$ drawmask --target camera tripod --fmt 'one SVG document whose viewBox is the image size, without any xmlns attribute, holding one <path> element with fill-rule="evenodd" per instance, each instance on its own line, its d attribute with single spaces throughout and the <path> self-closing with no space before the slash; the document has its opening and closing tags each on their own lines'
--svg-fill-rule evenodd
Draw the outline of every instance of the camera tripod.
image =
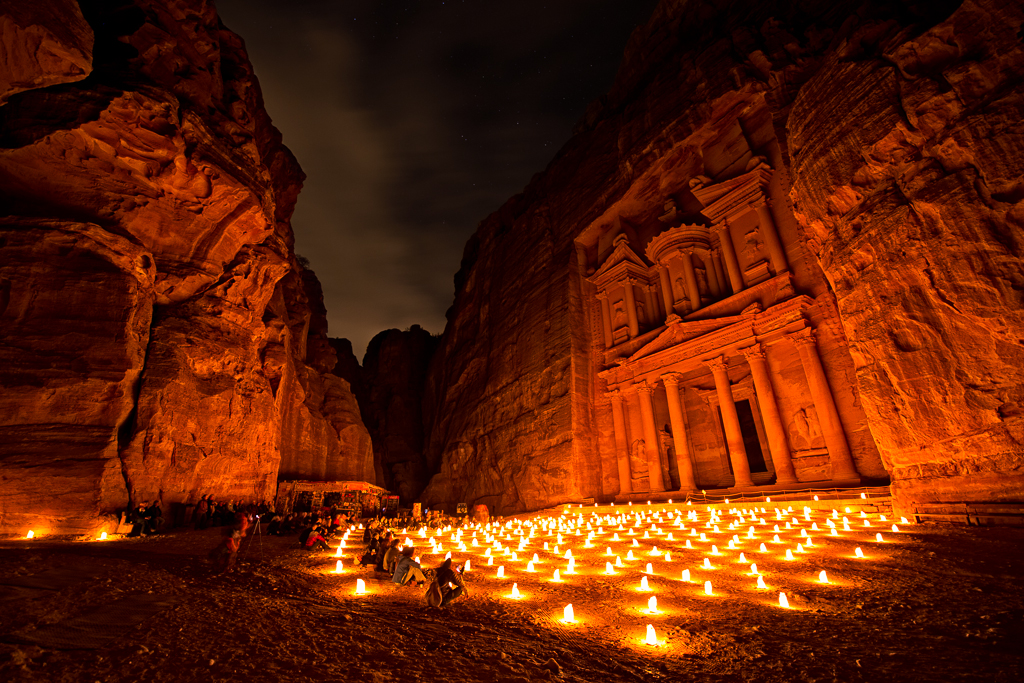
<svg viewBox="0 0 1024 683">
<path fill-rule="evenodd" d="M 252 543 L 255 536 L 259 536 L 260 540 L 259 546 L 260 554 L 260 562 L 262 563 L 264 558 L 263 555 L 262 536 L 260 515 L 256 515 L 254 524 L 249 530 L 249 539 L 240 552 L 240 556 L 244 557 Z"/>
</svg>

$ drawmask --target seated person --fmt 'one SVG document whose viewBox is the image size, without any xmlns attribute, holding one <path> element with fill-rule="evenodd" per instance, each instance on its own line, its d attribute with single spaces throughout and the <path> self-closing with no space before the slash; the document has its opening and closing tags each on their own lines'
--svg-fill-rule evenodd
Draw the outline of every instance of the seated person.
<svg viewBox="0 0 1024 683">
<path fill-rule="evenodd" d="M 323 550 L 330 550 L 330 549 L 322 532 L 322 527 L 318 526 L 311 530 L 310 534 L 307 537 L 304 546 L 307 551 L 318 549 Z"/>
<path fill-rule="evenodd" d="M 393 539 L 384 556 L 383 563 L 383 569 L 385 572 L 393 574 L 397 562 L 401 555 L 400 543 L 401 543 L 400 539 Z"/>
<path fill-rule="evenodd" d="M 393 582 L 400 585 L 406 585 L 415 581 L 420 588 L 425 584 L 426 578 L 419 563 L 414 560 L 413 557 L 415 550 L 413 546 L 407 546 L 402 548 L 400 556 L 396 564 L 392 579 Z"/>
<path fill-rule="evenodd" d="M 436 575 L 436 579 L 441 591 L 442 599 L 440 606 L 443 607 L 461 595 L 468 596 L 468 591 L 465 586 L 460 567 L 452 568 L 452 559 L 448 558 L 437 570 Z"/>
</svg>

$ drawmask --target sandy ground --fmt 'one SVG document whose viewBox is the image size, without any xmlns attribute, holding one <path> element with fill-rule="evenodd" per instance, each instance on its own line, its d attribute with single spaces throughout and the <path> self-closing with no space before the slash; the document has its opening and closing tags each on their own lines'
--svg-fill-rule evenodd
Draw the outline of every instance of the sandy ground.
<svg viewBox="0 0 1024 683">
<path fill-rule="evenodd" d="M 361 544 L 346 549 L 344 573 L 336 576 L 334 552 L 308 553 L 298 548 L 296 538 L 260 536 L 244 547 L 235 573 L 211 577 L 206 555 L 219 539 L 219 530 L 174 532 L 150 538 L 94 542 L 8 540 L 0 545 L 0 583 L 23 583 L 5 589 L 0 611 L 0 681 L 484 681 L 492 683 L 519 681 L 1024 681 L 1024 529 L 902 526 L 898 534 L 872 515 L 870 529 L 850 513 L 851 531 L 831 537 L 822 511 L 805 521 L 796 505 L 797 522 L 776 519 L 770 508 L 754 522 L 756 539 L 747 538 L 750 519 L 730 530 L 734 517 L 723 510 L 716 534 L 705 511 L 680 528 L 662 505 L 662 520 L 648 519 L 629 536 L 633 518 L 622 528 L 585 517 L 578 537 L 565 528 L 558 556 L 553 552 L 558 531 L 538 529 L 515 561 L 491 546 L 495 565 L 487 567 L 484 532 L 463 534 L 464 552 L 444 533 L 441 553 L 433 554 L 426 540 L 410 533 L 426 566 L 436 566 L 450 549 L 457 561 L 472 560 L 467 579 L 470 595 L 441 610 L 426 607 L 422 590 L 395 587 L 385 576 L 350 567 Z M 65 625 L 76 627 L 91 650 L 40 646 L 38 636 Z M 808 530 L 816 545 L 787 562 L 783 553 L 803 540 L 799 530 Z M 604 574 L 609 546 L 624 561 L 614 577 Z M 755 561 L 768 589 L 758 590 L 748 563 Z M 576 558 L 577 574 L 565 574 L 567 547 Z M 577 623 L 562 623 L 563 607 L 573 603 Z M 647 624 L 655 626 L 658 646 L 644 645 Z M 498 542 L 516 552 L 522 537 L 513 534 Z M 588 521 L 595 536 L 593 549 L 584 549 Z M 650 561 L 649 593 L 638 590 Z M 366 581 L 367 595 L 355 595 L 356 578 Z M 524 570 L 535 552 L 540 560 L 532 574 Z M 647 612 L 649 596 L 657 596 L 658 613 Z M 777 605 L 780 591 L 786 592 L 792 608 Z M 736 549 L 726 547 L 734 533 L 742 537 Z M 820 570 L 826 570 L 830 584 L 817 582 Z M 35 577 L 43 577 L 44 589 L 30 587 Z M 673 556 L 649 555 L 654 545 Z M 681 581 L 682 569 L 690 569 L 692 582 Z M 514 582 L 523 597 L 509 599 Z M 496 578 L 498 564 L 505 567 L 506 579 Z M 687 535 L 693 527 L 707 539 Z M 557 567 L 564 581 L 551 581 Z M 781 542 L 772 543 L 777 523 Z M 714 595 L 704 594 L 709 579 Z M 858 546 L 866 558 L 853 557 Z"/>
</svg>

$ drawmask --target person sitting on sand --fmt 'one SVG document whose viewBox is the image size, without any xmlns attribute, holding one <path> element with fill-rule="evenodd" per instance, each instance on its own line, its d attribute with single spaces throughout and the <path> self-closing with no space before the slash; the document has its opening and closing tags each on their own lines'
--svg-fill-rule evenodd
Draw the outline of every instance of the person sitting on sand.
<svg viewBox="0 0 1024 683">
<path fill-rule="evenodd" d="M 442 600 L 440 606 L 443 607 L 461 595 L 468 597 L 468 590 L 465 585 L 462 575 L 460 567 L 453 568 L 451 558 L 445 560 L 443 564 L 436 570 L 436 580 L 440 588 L 442 596 Z"/>
<path fill-rule="evenodd" d="M 401 555 L 396 564 L 392 579 L 393 582 L 400 585 L 406 585 L 415 581 L 417 585 L 421 587 L 425 584 L 426 578 L 423 572 L 420 564 L 413 559 L 415 550 L 413 546 L 407 546 L 401 549 Z"/>
<path fill-rule="evenodd" d="M 318 525 L 312 529 L 305 540 L 304 547 L 308 552 L 316 549 L 326 550 L 330 550 L 330 549 L 323 535 L 321 526 Z"/>
<path fill-rule="evenodd" d="M 400 540 L 396 538 L 392 540 L 390 545 L 385 554 L 383 560 L 383 570 L 389 574 L 393 574 L 397 562 L 401 555 Z"/>
</svg>

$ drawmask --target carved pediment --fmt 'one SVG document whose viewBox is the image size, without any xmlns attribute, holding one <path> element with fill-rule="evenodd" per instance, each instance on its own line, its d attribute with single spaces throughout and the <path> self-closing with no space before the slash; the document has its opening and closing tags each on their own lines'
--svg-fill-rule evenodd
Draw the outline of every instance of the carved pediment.
<svg viewBox="0 0 1024 683">
<path fill-rule="evenodd" d="M 613 251 L 595 273 L 588 280 L 600 288 L 606 287 L 610 284 L 621 281 L 626 276 L 631 275 L 646 278 L 648 271 L 648 266 L 641 257 L 636 254 L 629 245 L 627 236 L 623 234 L 615 238 Z"/>
<path fill-rule="evenodd" d="M 743 321 L 752 319 L 756 313 L 702 320 L 680 322 L 668 325 L 664 332 L 630 356 L 626 362 L 632 362 L 639 359 L 692 340 Z"/>
<path fill-rule="evenodd" d="M 748 206 L 764 200 L 771 177 L 772 171 L 762 166 L 726 181 L 692 190 L 693 195 L 706 207 L 701 213 L 712 221 L 717 223 L 745 210 Z"/>
</svg>

